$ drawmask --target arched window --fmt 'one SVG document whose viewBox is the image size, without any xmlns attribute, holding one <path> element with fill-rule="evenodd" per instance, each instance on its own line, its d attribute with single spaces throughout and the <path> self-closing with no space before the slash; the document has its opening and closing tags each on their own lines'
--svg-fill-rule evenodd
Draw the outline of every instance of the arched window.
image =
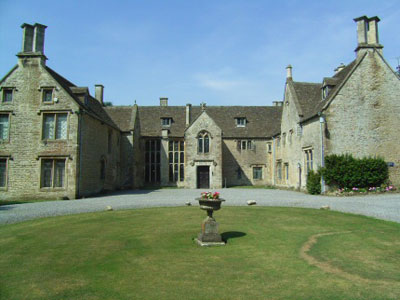
<svg viewBox="0 0 400 300">
<path fill-rule="evenodd" d="M 207 132 L 203 131 L 204 132 L 200 132 L 198 136 L 198 152 L 201 153 L 209 153 L 209 149 L 210 139 L 209 135 Z"/>
</svg>

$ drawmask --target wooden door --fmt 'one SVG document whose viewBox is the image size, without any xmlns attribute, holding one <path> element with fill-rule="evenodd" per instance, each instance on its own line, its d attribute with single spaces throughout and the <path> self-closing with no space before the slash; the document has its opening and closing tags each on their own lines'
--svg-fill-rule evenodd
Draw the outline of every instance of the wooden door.
<svg viewBox="0 0 400 300">
<path fill-rule="evenodd" d="M 198 166 L 197 169 L 197 187 L 200 188 L 209 188 L 209 166 Z"/>
</svg>

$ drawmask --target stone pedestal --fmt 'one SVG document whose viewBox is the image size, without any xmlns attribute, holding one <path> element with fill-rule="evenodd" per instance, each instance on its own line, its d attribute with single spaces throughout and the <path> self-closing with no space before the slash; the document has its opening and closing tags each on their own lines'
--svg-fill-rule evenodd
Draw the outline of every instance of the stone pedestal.
<svg viewBox="0 0 400 300">
<path fill-rule="evenodd" d="M 208 216 L 202 223 L 201 227 L 201 231 L 198 235 L 196 241 L 199 245 L 204 246 L 212 246 L 225 245 L 225 243 L 222 239 L 221 235 L 218 232 L 218 224 L 215 219 L 211 216 Z"/>
</svg>

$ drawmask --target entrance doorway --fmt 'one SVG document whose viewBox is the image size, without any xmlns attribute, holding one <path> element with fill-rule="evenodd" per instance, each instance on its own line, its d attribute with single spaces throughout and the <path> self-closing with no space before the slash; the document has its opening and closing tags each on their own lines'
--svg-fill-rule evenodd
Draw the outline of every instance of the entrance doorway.
<svg viewBox="0 0 400 300">
<path fill-rule="evenodd" d="M 206 188 L 208 189 L 210 185 L 209 182 L 210 177 L 209 170 L 210 170 L 209 166 L 198 166 L 197 169 L 197 188 Z"/>
</svg>

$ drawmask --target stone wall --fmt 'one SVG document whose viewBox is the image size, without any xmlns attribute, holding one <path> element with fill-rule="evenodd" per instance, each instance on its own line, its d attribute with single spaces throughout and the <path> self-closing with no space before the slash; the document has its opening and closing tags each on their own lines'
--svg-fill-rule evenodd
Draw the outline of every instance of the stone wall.
<svg viewBox="0 0 400 300">
<path fill-rule="evenodd" d="M 272 184 L 271 179 L 271 162 L 268 161 L 269 156 L 267 149 L 267 139 L 248 139 L 243 139 L 243 140 L 252 142 L 252 149 L 247 149 L 243 150 L 238 148 L 238 142 L 242 141 L 242 140 L 236 139 L 223 139 L 223 184 L 227 186 L 250 185 L 263 185 Z M 253 167 L 262 167 L 262 179 L 253 179 Z"/>
<path fill-rule="evenodd" d="M 104 190 L 111 190 L 120 187 L 120 166 L 120 148 L 121 139 L 120 132 L 104 123 L 86 114 L 82 114 L 82 131 L 81 164 L 80 168 L 81 172 L 80 180 L 79 193 L 80 196 L 85 196 L 98 193 Z M 103 180 L 100 175 L 101 165 L 101 160 L 105 160 L 105 177 Z M 111 152 L 108 151 L 108 139 L 109 131 L 111 134 Z"/>
<path fill-rule="evenodd" d="M 17 199 L 21 200 L 34 198 L 51 199 L 67 197 L 71 199 L 76 197 L 76 179 L 78 144 L 77 139 L 78 117 L 77 112 L 78 106 L 56 81 L 51 77 L 42 64 L 41 57 L 19 59 L 18 68 L 11 73 L 1 84 L 2 87 L 14 87 L 13 99 L 11 103 L 0 102 L 0 111 L 9 113 L 10 130 L 9 135 L 9 141 L 0 142 L 0 157 L 8 157 L 8 183 L 6 189 L 2 189 L 0 193 L 0 199 Z M 61 188 L 41 188 L 41 160 L 45 158 L 66 159 L 65 186 Z M 44 111 L 51 112 L 62 112 L 68 114 L 68 132 L 66 140 L 50 140 L 46 141 L 42 139 L 42 120 Z M 53 93 L 57 101 L 45 105 L 42 101 L 42 92 L 41 87 L 54 87 Z"/>
<path fill-rule="evenodd" d="M 185 153 L 186 157 L 185 162 L 185 187 L 190 188 L 197 188 L 197 167 L 202 166 L 210 166 L 210 189 L 221 188 L 223 185 L 222 166 L 222 134 L 221 130 L 213 120 L 208 115 L 205 110 L 192 125 L 185 131 Z M 198 146 L 197 141 L 198 134 L 203 131 L 207 131 L 210 135 L 210 149 L 209 153 L 198 153 Z"/>
<path fill-rule="evenodd" d="M 391 181 L 396 185 L 400 186 L 400 134 L 399 128 L 400 105 L 400 80 L 376 52 L 369 51 L 366 56 L 335 98 L 325 113 L 327 122 L 327 133 L 326 154 L 333 154 L 352 153 L 355 157 L 372 156 L 381 156 L 388 162 L 394 162 L 395 166 L 389 168 Z"/>
</svg>

